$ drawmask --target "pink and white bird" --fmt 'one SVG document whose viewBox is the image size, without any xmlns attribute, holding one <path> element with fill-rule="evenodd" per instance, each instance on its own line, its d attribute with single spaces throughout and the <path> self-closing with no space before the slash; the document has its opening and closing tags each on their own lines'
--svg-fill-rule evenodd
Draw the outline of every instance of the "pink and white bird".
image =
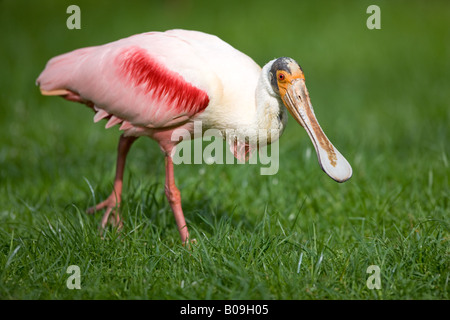
<svg viewBox="0 0 450 320">
<path fill-rule="evenodd" d="M 61 96 L 68 100 L 83 103 L 95 111 L 94 123 L 107 118 L 106 129 L 119 124 L 123 132 L 119 140 L 116 173 L 113 189 L 108 199 L 87 210 L 90 214 L 105 208 L 101 224 L 104 229 L 111 215 L 114 224 L 121 228 L 122 222 L 119 213 L 126 156 L 133 142 L 140 136 L 147 136 L 157 141 L 165 156 L 166 177 L 165 182 L 165 193 L 174 214 L 182 243 L 188 241 L 189 235 L 182 209 L 180 193 L 175 184 L 172 158 L 178 141 L 172 141 L 172 135 L 176 129 L 186 129 L 193 135 L 195 121 L 201 121 L 203 131 L 212 128 L 225 132 L 231 129 L 237 133 L 235 143 L 231 143 L 231 149 L 249 147 L 246 140 L 251 132 L 269 131 L 276 132 L 266 143 L 272 142 L 279 138 L 287 122 L 287 109 L 293 117 L 307 132 L 315 148 L 321 168 L 335 181 L 344 182 L 352 176 L 352 167 L 327 138 L 316 119 L 306 86 L 303 71 L 297 62 L 290 58 L 282 57 L 268 62 L 262 69 L 249 57 L 215 36 L 196 31 L 170 30 L 165 32 L 151 32 L 136 35 L 103 45 L 79 49 L 53 58 L 49 61 L 37 80 L 42 94 Z"/>
</svg>

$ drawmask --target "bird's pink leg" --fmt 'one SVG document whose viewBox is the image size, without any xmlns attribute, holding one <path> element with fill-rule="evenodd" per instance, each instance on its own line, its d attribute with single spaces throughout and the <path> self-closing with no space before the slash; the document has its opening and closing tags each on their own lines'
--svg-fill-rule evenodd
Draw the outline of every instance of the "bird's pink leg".
<svg viewBox="0 0 450 320">
<path fill-rule="evenodd" d="M 101 223 L 101 227 L 104 229 L 109 219 L 111 212 L 113 212 L 113 218 L 112 222 L 114 226 L 118 227 L 120 229 L 122 226 L 122 222 L 120 218 L 118 210 L 120 205 L 123 182 L 123 177 L 126 158 L 131 146 L 138 137 L 126 137 L 123 135 L 121 135 L 118 146 L 118 151 L 116 169 L 116 173 L 114 183 L 113 191 L 107 199 L 93 207 L 89 208 L 87 211 L 90 215 L 102 209 L 107 208 L 103 216 Z"/>
<path fill-rule="evenodd" d="M 168 154 L 166 154 L 165 162 L 166 170 L 165 192 L 168 200 L 173 212 L 181 238 L 183 244 L 186 244 L 189 238 L 189 235 L 181 205 L 181 197 L 180 192 L 176 186 L 175 183 L 172 157 Z"/>
</svg>

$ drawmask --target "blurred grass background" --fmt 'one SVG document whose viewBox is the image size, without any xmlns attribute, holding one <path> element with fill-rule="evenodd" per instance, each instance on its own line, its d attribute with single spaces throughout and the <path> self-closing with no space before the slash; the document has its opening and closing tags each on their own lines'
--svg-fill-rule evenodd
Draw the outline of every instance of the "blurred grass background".
<svg viewBox="0 0 450 320">
<path fill-rule="evenodd" d="M 449 171 L 450 5 L 449 1 L 260 1 L 15 1 L 1 0 L 0 9 L 0 298 L 63 299 L 101 298 L 176 299 L 448 299 L 449 261 Z M 274 57 L 291 56 L 301 64 L 317 117 L 328 136 L 353 166 L 353 178 L 343 185 L 337 184 L 320 171 L 310 142 L 303 129 L 291 119 L 280 143 L 280 170 L 276 176 L 260 176 L 258 165 L 180 165 L 175 168 L 186 217 L 200 244 L 191 253 L 180 246 L 176 226 L 164 196 L 164 160 L 155 142 L 141 138 L 132 149 L 127 166 L 122 214 L 125 221 L 124 237 L 118 239 L 113 231 L 101 239 L 96 230 L 100 216 L 85 216 L 83 210 L 109 195 L 112 186 L 118 130 L 92 124 L 92 112 L 81 105 L 41 96 L 34 82 L 50 57 L 81 47 L 101 44 L 137 33 L 175 28 L 193 29 L 215 34 L 263 65 Z M 82 271 L 82 290 L 67 290 L 65 269 L 71 264 L 79 265 Z M 382 270 L 382 290 L 366 289 L 367 266 L 377 264 Z M 66 29 L 67 7 L 76 3 L 81 9 L 81 30 Z M 381 30 L 368 30 L 366 7 L 376 3 L 381 9 Z"/>
</svg>

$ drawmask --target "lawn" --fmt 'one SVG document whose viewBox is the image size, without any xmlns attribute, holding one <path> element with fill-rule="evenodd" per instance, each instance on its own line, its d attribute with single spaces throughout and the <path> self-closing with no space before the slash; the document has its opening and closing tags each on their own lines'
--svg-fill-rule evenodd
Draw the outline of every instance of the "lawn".
<svg viewBox="0 0 450 320">
<path fill-rule="evenodd" d="M 450 124 L 450 1 L 320 1 L 268 1 L 94 1 L 6 1 L 0 1 L 0 299 L 391 299 L 449 299 Z M 116 127 L 105 131 L 103 123 L 94 125 L 90 109 L 55 97 L 42 97 L 34 82 L 50 57 L 81 47 L 106 43 L 136 33 L 177 28 L 193 29 L 215 34 L 263 65 L 274 57 L 289 56 L 301 63 L 315 112 L 326 134 L 353 166 L 353 178 L 340 185 L 322 173 L 307 133 L 291 118 L 279 144 L 280 161 L 277 175 L 260 176 L 260 165 L 176 165 L 175 172 L 189 229 L 198 242 L 190 248 L 182 247 L 174 219 L 164 193 L 164 158 L 155 141 L 140 138 L 132 148 L 127 163 L 121 212 L 125 226 L 120 234 L 110 227 L 100 237 L 98 229 L 101 213 L 86 215 L 85 210 L 110 194 L 114 175 L 116 145 L 121 132 Z M 73 3 L 81 8 L 81 30 L 68 30 L 66 8 Z M 381 8 L 381 30 L 368 30 L 366 8 L 373 3 Z M 369 265 L 379 266 L 381 289 L 370 289 L 367 282 Z M 81 289 L 68 290 L 69 265 L 79 266 Z"/>
</svg>

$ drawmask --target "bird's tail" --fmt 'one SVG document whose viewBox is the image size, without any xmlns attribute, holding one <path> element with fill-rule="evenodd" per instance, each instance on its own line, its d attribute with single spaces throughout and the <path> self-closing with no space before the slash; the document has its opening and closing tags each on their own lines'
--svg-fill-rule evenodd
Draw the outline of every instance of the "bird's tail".
<svg viewBox="0 0 450 320">
<path fill-rule="evenodd" d="M 40 88 L 42 95 L 61 95 L 63 96 L 72 93 L 70 84 L 84 58 L 89 53 L 92 48 L 91 47 L 87 47 L 54 57 L 48 61 L 46 66 L 37 79 L 36 84 Z"/>
</svg>

